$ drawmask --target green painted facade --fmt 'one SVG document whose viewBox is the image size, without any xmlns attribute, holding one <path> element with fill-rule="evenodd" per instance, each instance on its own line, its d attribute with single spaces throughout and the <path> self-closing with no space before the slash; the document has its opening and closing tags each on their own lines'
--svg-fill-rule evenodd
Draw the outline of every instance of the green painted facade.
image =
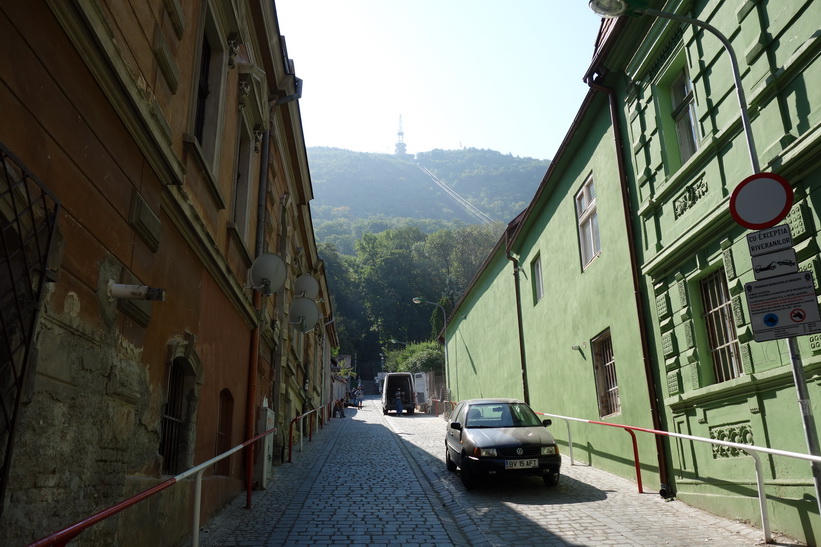
<svg viewBox="0 0 821 547">
<path fill-rule="evenodd" d="M 732 190 L 753 172 L 728 55 L 717 37 L 693 25 L 646 16 L 615 19 L 604 24 L 586 80 L 594 84 L 531 205 L 514 223 L 454 311 L 447 335 L 454 398 L 486 396 L 527 396 L 536 411 L 653 428 L 653 393 L 660 411 L 656 421 L 670 432 L 808 453 L 786 340 L 755 343 L 744 285 L 755 280 L 744 229 L 729 214 Z M 761 170 L 785 176 L 795 190 L 794 204 L 785 222 L 790 226 L 800 270 L 814 273 L 817 294 L 821 277 L 818 235 L 821 188 L 821 31 L 821 2 L 806 0 L 672 1 L 649 2 L 653 8 L 706 21 L 729 39 L 737 55 Z M 679 499 L 722 515 L 761 525 L 753 461 L 745 453 L 708 444 L 667 438 L 660 450 L 651 435 L 637 434 L 645 490 L 653 490 L 666 480 Z M 764 454 L 763 459 L 771 527 L 815 546 L 821 534 L 821 521 L 809 462 Z M 575 459 L 635 479 L 629 436 L 620 429 L 575 423 L 571 427 Z M 601 253 L 584 266 L 576 197 L 588 180 L 594 181 Z M 813 415 L 821 415 L 821 334 L 797 337 Z M 596 378 L 602 332 L 609 336 L 617 378 L 619 411 L 602 417 L 601 390 Z M 535 301 L 534 263 L 539 258 L 544 297 Z M 519 266 L 521 345 L 518 328 L 514 267 Z M 552 431 L 567 446 L 567 434 L 563 420 L 556 419 Z M 690 94 L 675 94 L 680 82 L 691 82 Z M 695 133 L 691 150 L 686 145 L 688 122 Z M 627 216 L 622 198 L 623 184 L 628 187 Z M 608 89 L 612 95 L 616 120 L 611 119 Z M 526 368 L 527 394 L 523 391 L 522 365 Z M 714 310 L 713 290 L 723 293 Z M 633 282 L 634 266 L 638 281 L 638 300 Z"/>
<path fill-rule="evenodd" d="M 641 322 L 634 291 L 621 186 L 619 179 L 607 96 L 590 92 L 577 117 L 578 128 L 566 138 L 561 156 L 555 159 L 529 209 L 513 223 L 472 286 L 454 310 L 449 323 L 448 348 L 452 391 L 458 400 L 479 397 L 525 397 L 537 412 L 653 428 L 640 334 Z M 573 436 L 573 459 L 637 480 L 631 436 L 620 428 L 578 423 L 557 418 L 551 430 L 567 452 L 569 436 Z M 591 180 L 595 191 L 600 250 L 587 265 L 582 262 L 574 196 Z M 609 334 L 618 379 L 617 412 L 600 411 L 594 360 L 594 341 Z M 644 491 L 660 489 L 657 443 L 650 434 L 637 437 Z M 520 344 L 514 269 L 518 267 L 522 335 Z M 537 297 L 537 260 L 541 268 L 542 297 Z M 524 390 L 523 369 L 527 382 L 527 396 Z"/>
</svg>

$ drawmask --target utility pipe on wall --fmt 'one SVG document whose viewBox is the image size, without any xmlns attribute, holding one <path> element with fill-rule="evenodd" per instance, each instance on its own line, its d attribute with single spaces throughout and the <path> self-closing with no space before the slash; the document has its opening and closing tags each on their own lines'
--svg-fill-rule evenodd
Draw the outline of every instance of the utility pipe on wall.
<svg viewBox="0 0 821 547">
<path fill-rule="evenodd" d="M 637 317 L 639 324 L 640 343 L 650 406 L 653 429 L 662 430 L 657 389 L 653 374 L 653 368 L 647 336 L 646 318 L 641 289 L 631 212 L 629 190 L 625 165 L 624 151 L 620 137 L 621 133 L 621 125 L 618 115 L 618 107 L 614 91 L 610 88 L 596 83 L 588 76 L 584 80 L 591 89 L 603 93 L 608 97 L 613 137 L 613 144 L 616 152 L 618 173 L 620 185 L 631 269 L 631 273 Z M 655 437 L 657 451 L 660 485 L 659 495 L 669 499 L 673 494 L 669 483 L 667 449 L 664 441 L 660 436 Z"/>
</svg>

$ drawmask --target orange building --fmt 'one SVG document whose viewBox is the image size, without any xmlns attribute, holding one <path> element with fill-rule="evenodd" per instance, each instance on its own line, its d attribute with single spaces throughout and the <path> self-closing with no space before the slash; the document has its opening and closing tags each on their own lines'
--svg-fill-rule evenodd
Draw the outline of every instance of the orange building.
<svg viewBox="0 0 821 547">
<path fill-rule="evenodd" d="M 277 427 L 271 461 L 279 461 L 288 441 L 288 425 L 295 416 L 331 401 L 331 351 L 337 344 L 323 262 L 318 258 L 309 208 L 312 192 L 299 111 L 301 87 L 280 35 L 274 3 L 238 0 L 86 1 L 34 0 L 0 6 L 0 38 L 6 61 L 0 64 L 0 229 L 0 384 L 2 391 L 0 544 L 19 544 L 38 539 L 145 490 L 248 439 L 273 419 Z M 169 544 L 191 533 L 192 486 L 186 482 L 164 491 L 87 530 L 82 537 L 83 545 Z M 205 472 L 201 514 L 205 519 L 246 487 L 246 458 L 241 451 Z M 277 255 L 284 280 L 266 293 L 250 288 L 249 271 L 259 256 Z M 253 485 L 263 488 L 272 469 L 258 456 Z M 139 298 L 126 294 L 136 286 Z"/>
</svg>

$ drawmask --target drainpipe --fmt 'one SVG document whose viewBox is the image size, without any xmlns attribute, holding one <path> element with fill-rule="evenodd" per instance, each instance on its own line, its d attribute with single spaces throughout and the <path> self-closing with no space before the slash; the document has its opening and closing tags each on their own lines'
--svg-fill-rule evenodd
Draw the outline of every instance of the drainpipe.
<svg viewBox="0 0 821 547">
<path fill-rule="evenodd" d="M 527 378 L 526 355 L 524 345 L 523 325 L 521 304 L 520 291 L 520 279 L 519 275 L 520 269 L 518 260 L 512 256 L 511 252 L 507 251 L 506 256 L 513 264 L 515 295 L 517 314 L 518 336 L 519 342 L 523 395 L 524 401 L 528 404 L 530 403 L 529 396 L 529 391 Z"/>
<path fill-rule="evenodd" d="M 613 127 L 613 140 L 616 153 L 626 230 L 626 237 L 628 244 L 636 309 L 640 325 L 640 336 L 643 360 L 650 404 L 653 428 L 657 430 L 664 430 L 661 424 L 656 384 L 653 378 L 653 371 L 645 325 L 646 321 L 643 300 L 641 294 L 639 273 L 634 242 L 634 234 L 629 199 L 629 190 L 625 165 L 624 152 L 620 138 L 621 132 L 621 126 L 618 116 L 618 108 L 614 91 L 610 88 L 594 82 L 591 76 L 587 76 L 584 81 L 592 89 L 598 92 L 604 93 L 608 96 L 611 120 Z M 665 498 L 669 498 L 673 496 L 669 481 L 666 446 L 661 436 L 654 435 L 656 441 L 660 483 L 660 495 Z"/>
<path fill-rule="evenodd" d="M 260 344 L 260 318 L 259 313 L 261 309 L 262 296 L 260 291 L 253 290 L 253 307 L 257 314 L 257 323 L 251 334 L 251 342 L 248 373 L 248 385 L 246 415 L 246 439 L 252 438 L 255 434 L 255 421 L 256 397 Z M 255 256 L 259 257 L 263 253 L 266 205 L 269 152 L 270 130 L 266 130 L 263 134 L 261 155 L 258 197 L 257 224 L 255 238 Z M 250 443 L 246 450 L 246 508 L 251 509 L 254 449 L 255 443 Z"/>
</svg>

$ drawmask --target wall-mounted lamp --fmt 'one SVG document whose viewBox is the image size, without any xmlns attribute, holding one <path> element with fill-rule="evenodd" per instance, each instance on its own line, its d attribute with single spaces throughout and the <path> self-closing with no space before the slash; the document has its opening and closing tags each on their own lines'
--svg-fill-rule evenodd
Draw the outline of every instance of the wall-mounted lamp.
<svg viewBox="0 0 821 547">
<path fill-rule="evenodd" d="M 165 301 L 166 295 L 166 289 L 154 288 L 143 285 L 136 285 L 120 284 L 109 282 L 108 287 L 110 297 L 114 299 L 140 300 L 159 301 Z"/>
<path fill-rule="evenodd" d="M 581 349 L 579 345 L 574 345 L 570 348 L 573 350 L 580 351 Z"/>
<path fill-rule="evenodd" d="M 262 253 L 254 262 L 248 272 L 248 286 L 245 288 L 250 288 L 262 292 L 264 296 L 269 296 L 280 289 L 284 284 L 287 273 L 285 263 L 278 255 L 271 253 Z"/>
</svg>

